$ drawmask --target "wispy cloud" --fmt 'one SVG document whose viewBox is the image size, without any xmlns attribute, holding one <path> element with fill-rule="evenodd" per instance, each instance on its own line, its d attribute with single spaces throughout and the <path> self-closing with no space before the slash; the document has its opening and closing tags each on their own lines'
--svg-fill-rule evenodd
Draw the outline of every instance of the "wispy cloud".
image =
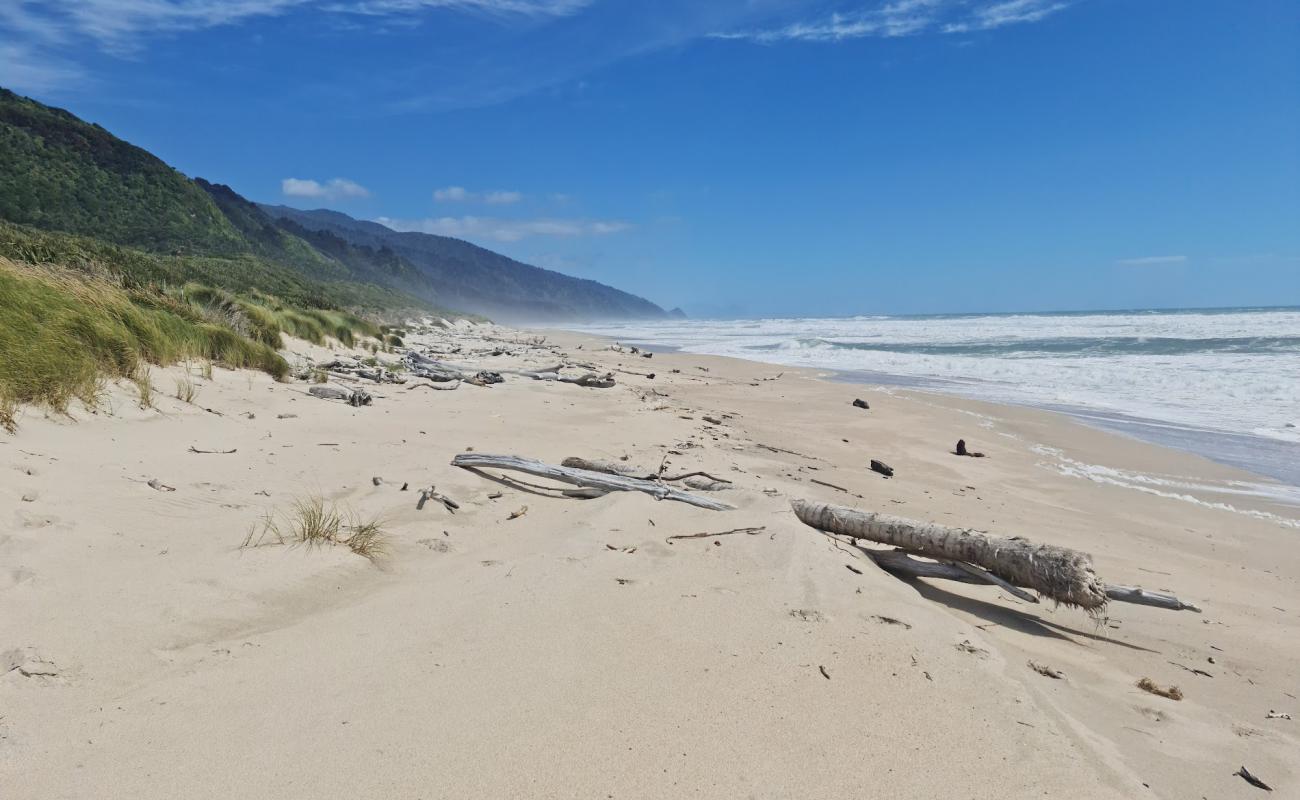
<svg viewBox="0 0 1300 800">
<path fill-rule="evenodd" d="M 484 192 L 472 192 L 460 186 L 449 186 L 437 189 L 433 193 L 434 200 L 441 203 L 464 202 L 480 202 L 492 205 L 510 205 L 518 203 L 523 200 L 524 196 L 521 192 L 509 190 L 496 190 Z"/>
<path fill-rule="evenodd" d="M 310 179 L 284 178 L 282 182 L 282 193 L 288 197 L 334 200 L 358 198 L 364 198 L 370 196 L 369 190 L 354 181 L 343 178 L 335 178 L 323 183 Z"/>
<path fill-rule="evenodd" d="M 1188 260 L 1186 255 L 1162 255 L 1160 256 L 1150 256 L 1117 260 L 1115 263 L 1120 266 L 1135 267 L 1158 266 L 1166 265 L 1183 264 Z"/>
<path fill-rule="evenodd" d="M 473 240 L 488 240 L 500 242 L 512 242 L 531 237 L 554 237 L 569 238 L 611 235 L 629 230 L 633 226 L 625 221 L 546 218 L 536 219 L 514 219 L 470 216 L 408 220 L 380 217 L 375 221 L 394 230 L 420 232 Z"/>
<path fill-rule="evenodd" d="M 1064 0 L 1001 0 L 997 2 L 970 2 L 966 0 L 896 0 L 885 4 L 807 21 L 796 21 L 773 27 L 711 33 L 710 38 L 744 40 L 766 44 L 788 41 L 831 42 L 869 37 L 891 38 L 933 33 L 958 33 L 976 30 L 988 30 L 1012 24 L 1036 22 L 1068 7 L 1071 3 Z"/>
<path fill-rule="evenodd" d="M 278 16 L 298 9 L 326 14 L 380 17 L 408 17 L 434 9 L 470 13 L 492 18 L 556 18 L 571 15 L 591 4 L 595 0 L 0 0 L 0 36 L 43 46 L 76 49 L 88 43 L 102 51 L 117 56 L 130 56 L 140 52 L 149 36 L 185 32 L 238 24 L 252 19 Z M 81 78 L 78 70 L 56 72 L 47 66 L 42 72 L 34 68 L 5 69 L 2 75 L 5 84 L 23 90 L 42 91 L 56 84 L 70 85 Z M 15 44 L 5 45 L 11 52 L 3 57 L 12 58 Z"/>
<path fill-rule="evenodd" d="M 988 30 L 1014 24 L 1037 22 L 1068 7 L 1069 3 L 1056 0 L 1006 0 L 975 9 L 968 20 L 951 23 L 945 26 L 944 31 L 950 33 L 960 33 L 975 30 Z"/>
<path fill-rule="evenodd" d="M 71 85 L 81 85 L 87 80 L 85 72 L 77 65 L 68 63 L 24 44 L 0 43 L 0 81 L 6 88 L 13 87 L 19 90 L 38 93 L 52 91 Z"/>
</svg>

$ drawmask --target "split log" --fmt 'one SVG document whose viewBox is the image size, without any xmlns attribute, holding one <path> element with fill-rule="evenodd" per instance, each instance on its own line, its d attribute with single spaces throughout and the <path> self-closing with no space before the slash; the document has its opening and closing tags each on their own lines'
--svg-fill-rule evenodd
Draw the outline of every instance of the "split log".
<svg viewBox="0 0 1300 800">
<path fill-rule="evenodd" d="M 732 506 L 710 498 L 701 497 L 652 481 L 631 477 L 549 464 L 536 460 L 515 456 L 462 453 L 453 458 L 452 465 L 464 468 L 492 468 L 512 470 L 575 485 L 580 487 L 602 489 L 608 491 L 636 491 L 645 493 L 660 499 L 673 500 L 712 510 L 731 510 Z"/>
<path fill-rule="evenodd" d="M 1090 555 L 1078 551 L 1051 545 L 1037 545 L 1021 538 L 1000 538 L 976 531 L 914 521 L 887 515 L 795 499 L 790 503 L 800 521 L 816 529 L 878 542 L 937 559 L 967 562 L 983 568 L 1014 585 L 1030 588 L 1058 602 L 1092 611 L 1103 609 L 1108 600 L 1104 585 L 1094 572 Z"/>
<path fill-rule="evenodd" d="M 888 551 L 858 548 L 881 568 L 891 573 L 908 578 L 925 578 L 947 580 L 976 584 L 991 584 L 1006 587 L 984 579 L 979 575 L 985 571 L 972 572 L 971 566 L 955 562 L 943 563 L 921 560 L 899 550 Z M 1172 595 L 1144 590 L 1139 587 L 1109 584 L 1103 584 L 1105 593 L 1112 601 L 1145 605 L 1172 610 L 1189 610 L 1201 614 L 1201 609 L 1194 604 L 1182 601 Z"/>
</svg>

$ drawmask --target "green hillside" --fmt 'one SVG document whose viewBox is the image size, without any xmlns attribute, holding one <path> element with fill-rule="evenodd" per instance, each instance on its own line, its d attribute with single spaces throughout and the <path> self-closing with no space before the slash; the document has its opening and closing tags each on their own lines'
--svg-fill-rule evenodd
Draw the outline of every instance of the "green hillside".
<svg viewBox="0 0 1300 800">
<path fill-rule="evenodd" d="M 0 218 L 40 228 L 90 236 L 157 251 L 214 254 L 237 253 L 247 248 L 240 235 L 200 187 L 149 153 L 119 139 L 98 126 L 84 122 L 69 113 L 0 89 Z"/>
</svg>

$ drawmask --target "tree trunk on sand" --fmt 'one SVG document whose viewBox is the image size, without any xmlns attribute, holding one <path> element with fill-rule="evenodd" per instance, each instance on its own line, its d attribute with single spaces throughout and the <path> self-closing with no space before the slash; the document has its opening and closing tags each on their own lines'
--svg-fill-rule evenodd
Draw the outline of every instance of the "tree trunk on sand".
<svg viewBox="0 0 1300 800">
<path fill-rule="evenodd" d="M 985 577 L 972 572 L 969 565 L 949 564 L 920 560 L 898 550 L 879 550 L 867 548 L 858 548 L 884 570 L 900 576 L 950 580 L 968 583 L 992 583 Z M 1104 584 L 1106 594 L 1111 601 L 1137 604 L 1178 611 L 1185 610 L 1201 613 L 1200 606 L 1184 601 L 1173 595 L 1124 585 Z"/>
<path fill-rule="evenodd" d="M 791 505 L 800 520 L 812 527 L 833 533 L 871 540 L 934 558 L 970 562 L 1015 585 L 1030 588 L 1058 602 L 1092 611 L 1101 609 L 1108 603 L 1105 586 L 1094 572 L 1090 556 L 1081 552 L 1050 545 L 1037 545 L 1020 538 L 1000 538 L 974 531 L 914 521 L 896 517 L 796 499 Z"/>
</svg>

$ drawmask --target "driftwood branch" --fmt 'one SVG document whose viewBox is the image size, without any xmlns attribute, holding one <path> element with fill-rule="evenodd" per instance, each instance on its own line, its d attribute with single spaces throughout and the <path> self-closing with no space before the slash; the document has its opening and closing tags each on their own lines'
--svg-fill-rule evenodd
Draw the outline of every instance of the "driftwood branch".
<svg viewBox="0 0 1300 800">
<path fill-rule="evenodd" d="M 1050 545 L 1037 545 L 1021 538 L 1001 538 L 974 531 L 914 521 L 896 517 L 796 499 L 791 505 L 801 521 L 816 529 L 878 542 L 937 559 L 967 562 L 983 568 L 1013 585 L 1030 588 L 1059 602 L 1091 610 L 1102 609 L 1108 600 L 1103 584 L 1094 572 L 1090 556 L 1081 552 Z"/>
<path fill-rule="evenodd" d="M 731 481 L 717 477 L 702 471 L 696 471 L 674 475 L 665 475 L 655 473 L 623 463 L 577 457 L 566 457 L 561 466 L 649 480 L 668 482 L 685 481 L 687 485 L 700 490 L 712 491 L 729 486 Z M 706 481 L 692 483 L 692 478 L 702 478 Z"/>
<path fill-rule="evenodd" d="M 712 510 L 731 510 L 732 506 L 710 498 L 701 497 L 644 479 L 549 464 L 536 460 L 516 456 L 461 453 L 452 458 L 452 465 L 464 468 L 493 468 L 517 471 L 582 487 L 600 489 L 608 491 L 636 491 L 645 493 L 660 499 L 673 500 Z"/>
</svg>

